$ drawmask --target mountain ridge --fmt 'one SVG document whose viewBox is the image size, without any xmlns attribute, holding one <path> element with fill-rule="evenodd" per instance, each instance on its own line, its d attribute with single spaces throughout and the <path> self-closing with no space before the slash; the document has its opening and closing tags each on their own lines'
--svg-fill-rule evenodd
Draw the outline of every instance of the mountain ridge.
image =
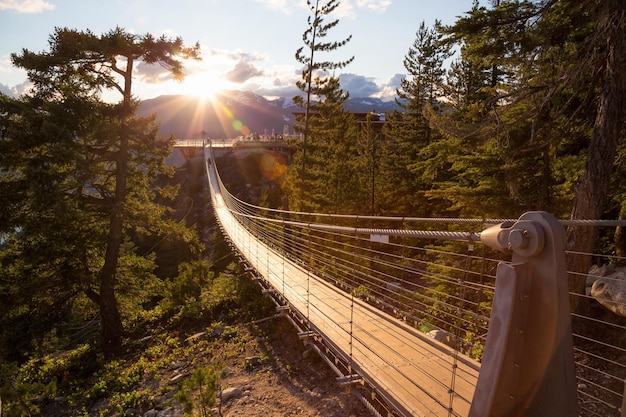
<svg viewBox="0 0 626 417">
<path fill-rule="evenodd" d="M 176 95 L 163 95 L 150 99 L 142 100 L 137 113 L 143 117 L 155 114 L 160 127 L 160 133 L 164 136 L 175 135 L 178 139 L 195 138 L 205 136 L 213 138 L 232 138 L 243 135 L 253 134 L 266 135 L 275 134 L 280 135 L 286 130 L 292 135 L 296 112 L 303 111 L 293 103 L 292 98 L 281 97 L 269 99 L 250 91 L 233 90 L 222 92 L 210 100 L 198 96 Z M 377 98 L 357 98 L 349 97 L 345 106 L 348 111 L 385 113 L 398 108 L 395 102 L 387 102 Z"/>
</svg>

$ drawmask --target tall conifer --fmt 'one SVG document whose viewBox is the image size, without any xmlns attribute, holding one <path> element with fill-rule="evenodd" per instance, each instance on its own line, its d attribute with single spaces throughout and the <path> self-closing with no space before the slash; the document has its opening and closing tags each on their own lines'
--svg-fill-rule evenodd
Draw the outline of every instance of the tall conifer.
<svg viewBox="0 0 626 417">
<path fill-rule="evenodd" d="M 132 95 L 133 69 L 137 62 L 163 65 L 177 80 L 182 77 L 182 58 L 198 58 L 199 47 L 185 47 L 181 39 L 154 38 L 150 35 L 141 36 L 129 34 L 119 27 L 99 37 L 91 32 L 57 28 L 50 38 L 50 52 L 36 53 L 26 50 L 11 57 L 15 65 L 26 70 L 30 80 L 34 83 L 34 95 L 23 100 L 36 111 L 31 112 L 13 106 L 10 112 L 2 112 L 8 127 L 8 141 L 3 141 L 4 146 L 13 145 L 24 152 L 24 167 L 14 166 L 10 159 L 4 159 L 3 174 L 10 175 L 11 181 L 20 180 L 28 182 L 22 203 L 36 211 L 35 205 L 39 197 L 33 188 L 36 180 L 49 183 L 48 191 L 59 191 L 56 195 L 46 192 L 47 196 L 71 205 L 62 211 L 64 216 L 75 215 L 79 218 L 67 218 L 68 224 L 78 221 L 77 230 L 94 226 L 95 230 L 85 232 L 86 244 L 78 248 L 76 255 L 87 249 L 81 261 L 75 257 L 71 260 L 61 257 L 58 261 L 66 264 L 62 270 L 53 269 L 51 273 L 59 275 L 74 274 L 80 283 L 73 291 L 79 290 L 98 305 L 102 331 L 102 343 L 105 351 L 112 352 L 120 346 L 123 330 L 117 297 L 123 273 L 123 259 L 134 251 L 128 240 L 131 229 L 129 219 L 140 214 L 132 211 L 150 201 L 149 182 L 162 168 L 163 158 L 170 145 L 158 137 L 154 121 L 134 118 L 137 102 Z M 120 101 L 113 105 L 104 104 L 97 95 L 106 89 L 120 94 Z M 23 121 L 30 130 L 15 129 L 15 120 Z M 14 236 L 18 243 L 34 236 L 24 233 Z M 163 213 L 157 213 L 143 214 L 148 218 L 159 218 Z M 87 213 L 98 220 L 79 219 Z M 35 178 L 21 178 L 22 174 L 32 173 Z M 47 243 L 56 247 L 62 245 L 59 241 Z M 39 171 L 56 177 L 39 176 Z M 100 243 L 93 241 L 94 236 L 100 239 Z M 53 220 L 45 216 L 42 221 Z M 34 171 L 33 161 L 38 164 Z"/>
<path fill-rule="evenodd" d="M 307 161 L 307 144 L 309 133 L 309 120 L 315 109 L 312 103 L 319 95 L 319 90 L 324 86 L 317 81 L 323 82 L 325 78 L 329 76 L 328 72 L 343 68 L 352 62 L 354 57 L 338 62 L 317 59 L 316 53 L 323 52 L 332 52 L 345 45 L 352 39 L 351 35 L 340 41 L 326 41 L 325 38 L 329 35 L 329 31 L 339 23 L 338 18 L 325 24 L 325 20 L 341 3 L 336 0 L 307 0 L 307 5 L 311 13 L 307 20 L 308 27 L 302 36 L 304 45 L 297 50 L 295 56 L 296 60 L 303 65 L 302 79 L 296 83 L 298 87 L 306 96 L 297 96 L 293 99 L 297 105 L 304 109 L 304 120 L 301 128 L 303 135 L 301 177 L 304 179 Z"/>
</svg>

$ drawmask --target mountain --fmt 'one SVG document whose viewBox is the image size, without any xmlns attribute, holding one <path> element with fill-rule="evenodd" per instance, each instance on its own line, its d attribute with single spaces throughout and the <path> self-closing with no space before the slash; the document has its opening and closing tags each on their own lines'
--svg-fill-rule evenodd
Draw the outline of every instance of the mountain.
<svg viewBox="0 0 626 417">
<path fill-rule="evenodd" d="M 142 101 L 138 111 L 139 117 L 155 114 L 161 126 L 160 134 L 167 136 L 174 134 L 180 139 L 208 136 L 212 138 L 233 138 L 241 135 L 254 134 L 282 134 L 285 128 L 293 135 L 294 113 L 303 111 L 294 104 L 291 98 L 280 98 L 269 100 L 252 92 L 242 91 L 225 91 L 211 100 L 204 100 L 196 96 L 168 95 Z M 371 112 L 384 113 L 398 107 L 394 102 L 387 102 L 374 98 L 351 98 L 346 102 L 346 109 L 353 112 Z"/>
</svg>

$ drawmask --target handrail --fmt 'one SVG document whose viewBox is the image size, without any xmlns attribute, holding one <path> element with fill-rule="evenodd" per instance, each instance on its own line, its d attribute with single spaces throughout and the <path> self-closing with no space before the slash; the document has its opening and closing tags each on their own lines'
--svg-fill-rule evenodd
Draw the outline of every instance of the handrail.
<svg viewBox="0 0 626 417">
<path fill-rule="evenodd" d="M 517 286 L 509 287 L 509 295 L 525 289 L 519 283 L 528 280 L 528 270 L 514 265 L 533 258 L 544 249 L 546 234 L 550 235 L 552 226 L 561 231 L 563 226 L 613 227 L 626 225 L 626 220 L 546 220 L 538 213 L 498 223 L 485 219 L 426 219 L 407 217 L 352 216 L 323 213 L 304 213 L 268 209 L 248 204 L 229 194 L 215 170 L 218 192 L 225 203 L 224 209 L 243 226 L 259 239 L 259 244 L 246 241 L 252 254 L 261 243 L 282 254 L 284 263 L 295 262 L 293 268 L 313 268 L 309 274 L 315 273 L 351 294 L 358 300 L 377 306 L 417 328 L 427 327 L 447 334 L 445 341 L 454 346 L 446 360 L 450 369 L 454 369 L 455 359 L 489 344 L 489 334 L 497 334 L 490 328 L 488 334 L 489 317 L 495 314 L 481 300 L 507 297 L 494 294 L 497 282 L 518 282 Z M 606 387 L 588 380 L 589 367 L 580 362 L 580 357 L 601 357 L 580 346 L 570 347 L 548 350 L 566 357 L 577 351 L 578 395 L 617 413 L 623 400 L 625 365 L 618 360 L 606 359 L 617 371 L 608 374 L 612 383 Z M 574 408 L 564 411 L 564 404 L 576 403 L 576 379 L 569 375 L 566 383 L 551 371 L 547 371 L 555 383 L 543 383 L 552 389 L 523 402 L 547 410 L 556 406 L 558 415 L 575 416 Z M 491 226 L 487 230 L 464 232 L 437 231 L 389 228 L 359 227 L 358 222 L 402 222 L 410 227 L 418 223 L 461 224 Z M 478 404 L 455 390 L 454 378 L 446 383 L 439 381 L 450 390 L 450 404 L 438 397 L 431 409 L 448 408 L 443 415 L 469 415 L 460 404 Z M 409 242 L 423 238 L 452 240 L 467 245 L 467 254 L 438 253 L 438 248 L 414 246 Z M 569 311 L 563 313 L 563 294 L 574 296 L 561 288 L 558 315 L 561 329 L 569 322 Z M 312 310 L 314 293 L 307 292 L 304 296 L 306 303 L 300 317 L 306 323 Z M 491 402 L 473 415 L 484 415 L 485 407 L 493 407 L 498 386 L 505 387 L 505 382 L 492 387 Z M 459 293 L 450 295 L 431 286 L 435 282 L 448 287 L 457 286 Z M 582 415 L 613 415 L 606 412 L 595 412 L 583 400 L 581 407 Z M 391 235 L 393 240 L 377 244 L 369 235 Z M 473 242 L 486 243 L 481 255 L 474 253 Z M 575 332 L 574 338 L 596 343 L 594 338 Z M 342 223 L 355 222 L 355 226 L 338 225 L 325 220 L 338 220 Z M 619 349 L 615 344 L 597 341 L 606 348 Z M 273 290 L 280 295 L 283 282 L 279 282 Z M 546 327 L 545 320 L 539 319 L 533 326 Z M 368 380 L 367 371 L 363 371 L 368 384 L 375 386 L 377 382 Z M 579 255 L 558 249 L 566 257 Z M 447 258 L 447 265 L 430 262 Z M 502 269 L 502 276 L 490 275 L 497 269 Z M 270 271 L 270 275 L 284 276 L 284 272 Z M 618 331 L 626 328 L 607 323 Z M 471 330 L 480 321 L 484 326 Z M 489 252 L 489 247 L 505 253 Z M 485 392 L 485 384 L 481 382 L 481 393 Z M 328 345 L 334 345 L 332 340 L 323 340 Z M 562 286 L 566 277 L 556 281 Z M 548 236 L 548 246 L 555 240 Z M 483 366 L 490 361 L 482 357 Z M 357 364 L 350 364 L 353 370 L 358 368 Z M 552 276 L 563 276 L 562 271 Z M 361 290 L 361 283 L 368 283 Z M 549 278 L 537 278 L 542 282 Z M 554 390 L 559 385 L 564 389 Z"/>
</svg>

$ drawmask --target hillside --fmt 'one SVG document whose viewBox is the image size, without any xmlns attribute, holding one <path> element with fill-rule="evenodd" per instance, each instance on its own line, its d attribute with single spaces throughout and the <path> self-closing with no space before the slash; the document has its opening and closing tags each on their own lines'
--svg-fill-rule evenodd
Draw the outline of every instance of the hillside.
<svg viewBox="0 0 626 417">
<path fill-rule="evenodd" d="M 137 115 L 142 116 L 155 114 L 161 126 L 161 135 L 168 136 L 173 134 L 182 139 L 203 136 L 215 138 L 231 138 L 250 133 L 265 134 L 282 134 L 286 126 L 289 132 L 293 134 L 294 113 L 302 110 L 295 106 L 291 98 L 283 97 L 271 100 L 265 98 L 252 92 L 236 91 L 225 91 L 210 101 L 198 97 L 178 95 L 160 96 L 156 98 L 142 101 Z M 375 98 L 349 98 L 346 106 L 347 110 L 354 112 L 373 112 L 384 113 L 398 107 L 394 102 L 385 102 Z"/>
</svg>

